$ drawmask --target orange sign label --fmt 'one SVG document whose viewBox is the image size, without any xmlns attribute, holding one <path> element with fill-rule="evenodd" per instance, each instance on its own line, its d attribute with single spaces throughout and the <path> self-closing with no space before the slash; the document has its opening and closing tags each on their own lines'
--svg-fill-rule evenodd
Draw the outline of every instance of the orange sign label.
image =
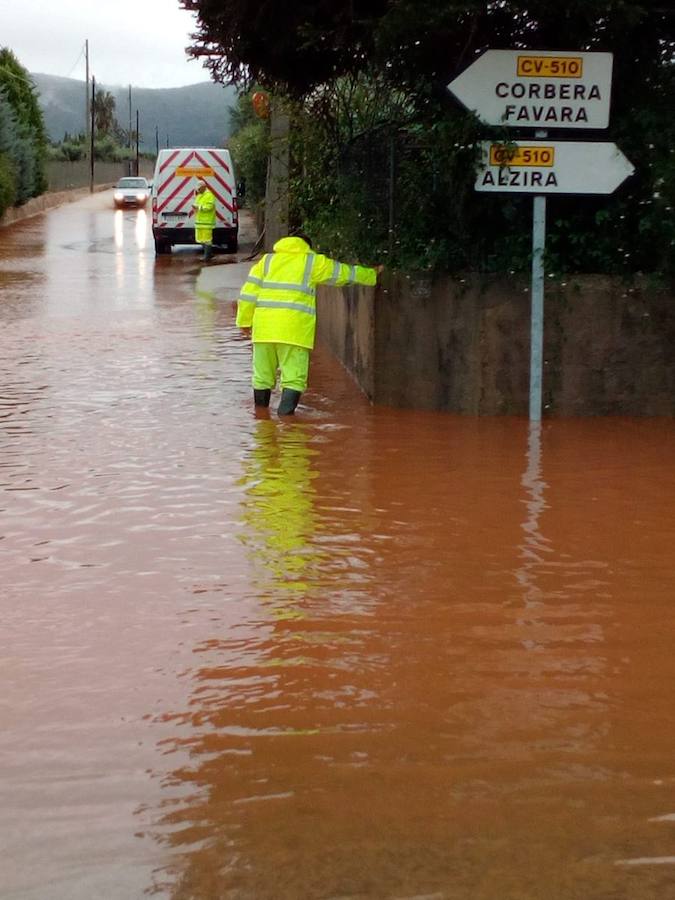
<svg viewBox="0 0 675 900">
<path fill-rule="evenodd" d="M 211 176 L 214 174 L 214 170 L 210 167 L 202 166 L 203 167 L 193 166 L 194 167 L 186 166 L 176 167 L 175 175 L 181 177 L 202 177 Z"/>
<path fill-rule="evenodd" d="M 514 167 L 553 167 L 555 159 L 555 148 L 548 146 L 511 146 L 503 144 L 491 144 L 490 149 L 490 165 Z"/>
<path fill-rule="evenodd" d="M 583 57 L 577 57 L 556 56 L 556 57 L 529 55 L 519 55 L 517 59 L 517 75 L 523 77 L 581 78 L 583 74 Z"/>
</svg>

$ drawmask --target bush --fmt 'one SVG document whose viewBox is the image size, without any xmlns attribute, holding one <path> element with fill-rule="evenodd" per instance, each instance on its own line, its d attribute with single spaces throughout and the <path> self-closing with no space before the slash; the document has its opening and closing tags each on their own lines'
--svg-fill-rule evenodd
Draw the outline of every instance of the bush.
<svg viewBox="0 0 675 900">
<path fill-rule="evenodd" d="M 1 48 L 0 53 L 0 107 L 5 107 L 4 112 L 0 109 L 0 152 L 5 152 L 15 162 L 17 175 L 17 202 L 22 203 L 46 190 L 45 160 L 47 143 L 42 113 L 39 106 L 35 86 L 27 71 L 8 48 Z M 7 107 L 10 114 L 8 118 Z"/>
<path fill-rule="evenodd" d="M 0 217 L 10 207 L 15 204 L 17 195 L 16 186 L 16 178 L 14 165 L 11 159 L 5 153 L 0 153 Z"/>
<path fill-rule="evenodd" d="M 471 115 L 453 107 L 447 100 L 410 95 L 408 107 L 394 104 L 383 92 L 378 109 L 390 115 L 363 116 L 353 102 L 346 104 L 339 92 L 320 108 L 307 102 L 296 114 L 294 145 L 293 220 L 303 226 L 325 252 L 371 262 L 384 262 L 401 269 L 527 273 L 531 264 L 532 199 L 529 195 L 476 193 L 474 187 L 476 158 L 481 139 L 509 140 L 505 130 L 482 127 Z M 629 277 L 638 272 L 675 275 L 675 154 L 675 123 L 670 106 L 654 102 L 650 108 L 616 123 L 614 139 L 635 166 L 636 174 L 612 195 L 548 196 L 546 270 L 550 273 L 589 272 Z M 663 95 L 674 97 L 675 72 L 663 74 Z"/>
<path fill-rule="evenodd" d="M 68 139 L 59 144 L 52 144 L 48 149 L 48 159 L 58 161 L 71 161 L 75 162 L 87 158 L 87 149 L 83 141 L 79 141 L 76 139 Z"/>
<path fill-rule="evenodd" d="M 24 133 L 18 140 L 15 158 L 17 173 L 17 192 L 16 205 L 21 205 L 41 192 L 41 183 L 40 172 L 41 164 L 38 159 L 38 154 L 36 145 L 29 134 Z"/>
<path fill-rule="evenodd" d="M 251 206 L 264 199 L 266 186 L 267 163 L 269 148 L 269 136 L 266 124 L 261 121 L 250 123 L 229 140 L 229 146 L 235 163 L 237 178 L 245 180 L 247 203 Z"/>
<path fill-rule="evenodd" d="M 238 96 L 237 103 L 230 111 L 230 124 L 231 134 L 228 145 L 233 158 L 237 180 L 245 184 L 245 204 L 253 209 L 265 199 L 266 187 L 270 126 L 269 119 L 259 119 L 254 109 L 252 99 L 258 88 L 253 86 L 249 91 L 243 92 Z"/>
</svg>

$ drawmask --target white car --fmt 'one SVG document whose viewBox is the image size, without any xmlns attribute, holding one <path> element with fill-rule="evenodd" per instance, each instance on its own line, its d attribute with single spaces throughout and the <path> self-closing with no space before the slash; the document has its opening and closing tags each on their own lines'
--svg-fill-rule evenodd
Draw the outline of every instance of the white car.
<svg viewBox="0 0 675 900">
<path fill-rule="evenodd" d="M 145 207 L 150 195 L 150 186 L 148 180 L 142 177 L 124 177 L 119 180 L 114 190 L 114 204 L 116 208 L 135 207 Z"/>
</svg>

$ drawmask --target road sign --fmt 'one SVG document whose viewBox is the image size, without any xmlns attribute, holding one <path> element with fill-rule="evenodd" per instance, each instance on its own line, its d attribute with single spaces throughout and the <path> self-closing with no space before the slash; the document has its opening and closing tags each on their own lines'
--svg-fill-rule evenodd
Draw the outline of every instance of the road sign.
<svg viewBox="0 0 675 900">
<path fill-rule="evenodd" d="M 516 128 L 585 128 L 602 129 L 608 127 L 613 59 L 612 53 L 544 51 L 488 50 L 447 86 L 454 96 L 485 123 L 491 125 L 507 125 Z"/>
<path fill-rule="evenodd" d="M 551 193 L 574 194 L 610 194 L 634 171 L 634 167 L 614 143 L 609 142 L 519 141 L 506 144 L 495 142 L 481 142 L 482 157 L 474 188 L 482 192 L 507 192 L 545 194 Z"/>
</svg>

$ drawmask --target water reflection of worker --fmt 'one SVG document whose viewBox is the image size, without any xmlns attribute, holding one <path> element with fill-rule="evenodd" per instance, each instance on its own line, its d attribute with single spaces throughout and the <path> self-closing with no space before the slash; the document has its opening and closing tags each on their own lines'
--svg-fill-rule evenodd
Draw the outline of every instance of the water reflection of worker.
<svg viewBox="0 0 675 900">
<path fill-rule="evenodd" d="M 195 301 L 194 306 L 195 316 L 199 333 L 204 338 L 208 339 L 215 348 L 216 345 L 216 331 L 218 315 L 220 308 L 220 304 L 213 291 L 203 290 L 197 286 L 195 290 Z"/>
<path fill-rule="evenodd" d="M 260 773 L 271 757 L 273 767 L 265 773 L 270 795 L 286 799 L 286 753 L 313 755 L 312 746 L 301 747 L 298 742 L 313 742 L 322 727 L 314 721 L 313 695 L 325 664 L 322 649 L 303 639 L 317 634 L 310 620 L 304 629 L 306 598 L 316 594 L 323 560 L 313 543 L 319 526 L 316 511 L 310 427 L 300 422 L 262 419 L 255 422 L 254 441 L 243 462 L 242 488 L 245 496 L 238 534 L 254 571 L 247 583 L 256 591 L 259 615 L 240 620 L 232 632 L 215 625 L 215 635 L 199 642 L 193 651 L 195 663 L 185 673 L 193 683 L 186 706 L 156 716 L 162 730 L 161 752 L 181 761 L 165 774 L 163 785 L 171 793 L 154 816 L 151 833 L 175 851 L 175 883 L 170 896 L 175 898 L 228 896 L 248 882 L 250 859 L 257 865 L 261 848 L 254 836 L 258 828 L 275 823 L 274 834 L 284 833 L 284 808 L 260 803 L 246 804 L 246 799 L 260 796 Z M 208 875 L 215 871 L 218 885 L 210 894 Z M 168 887 L 165 872 L 161 888 Z M 252 828 L 242 827 L 242 817 Z M 184 827 L 174 827 L 178 817 Z M 147 816 L 146 806 L 137 811 Z M 294 749 L 284 749 L 291 740 Z"/>
<path fill-rule="evenodd" d="M 308 445 L 308 432 L 302 424 L 284 427 L 270 419 L 257 421 L 254 447 L 248 456 L 244 480 L 247 498 L 243 519 L 244 526 L 241 538 L 261 576 L 259 584 L 262 598 L 273 601 L 276 616 L 301 615 L 296 602 L 311 588 L 312 572 L 316 570 L 318 555 L 311 542 L 316 530 L 313 481 L 316 475 L 311 466 L 312 451 Z"/>
</svg>

